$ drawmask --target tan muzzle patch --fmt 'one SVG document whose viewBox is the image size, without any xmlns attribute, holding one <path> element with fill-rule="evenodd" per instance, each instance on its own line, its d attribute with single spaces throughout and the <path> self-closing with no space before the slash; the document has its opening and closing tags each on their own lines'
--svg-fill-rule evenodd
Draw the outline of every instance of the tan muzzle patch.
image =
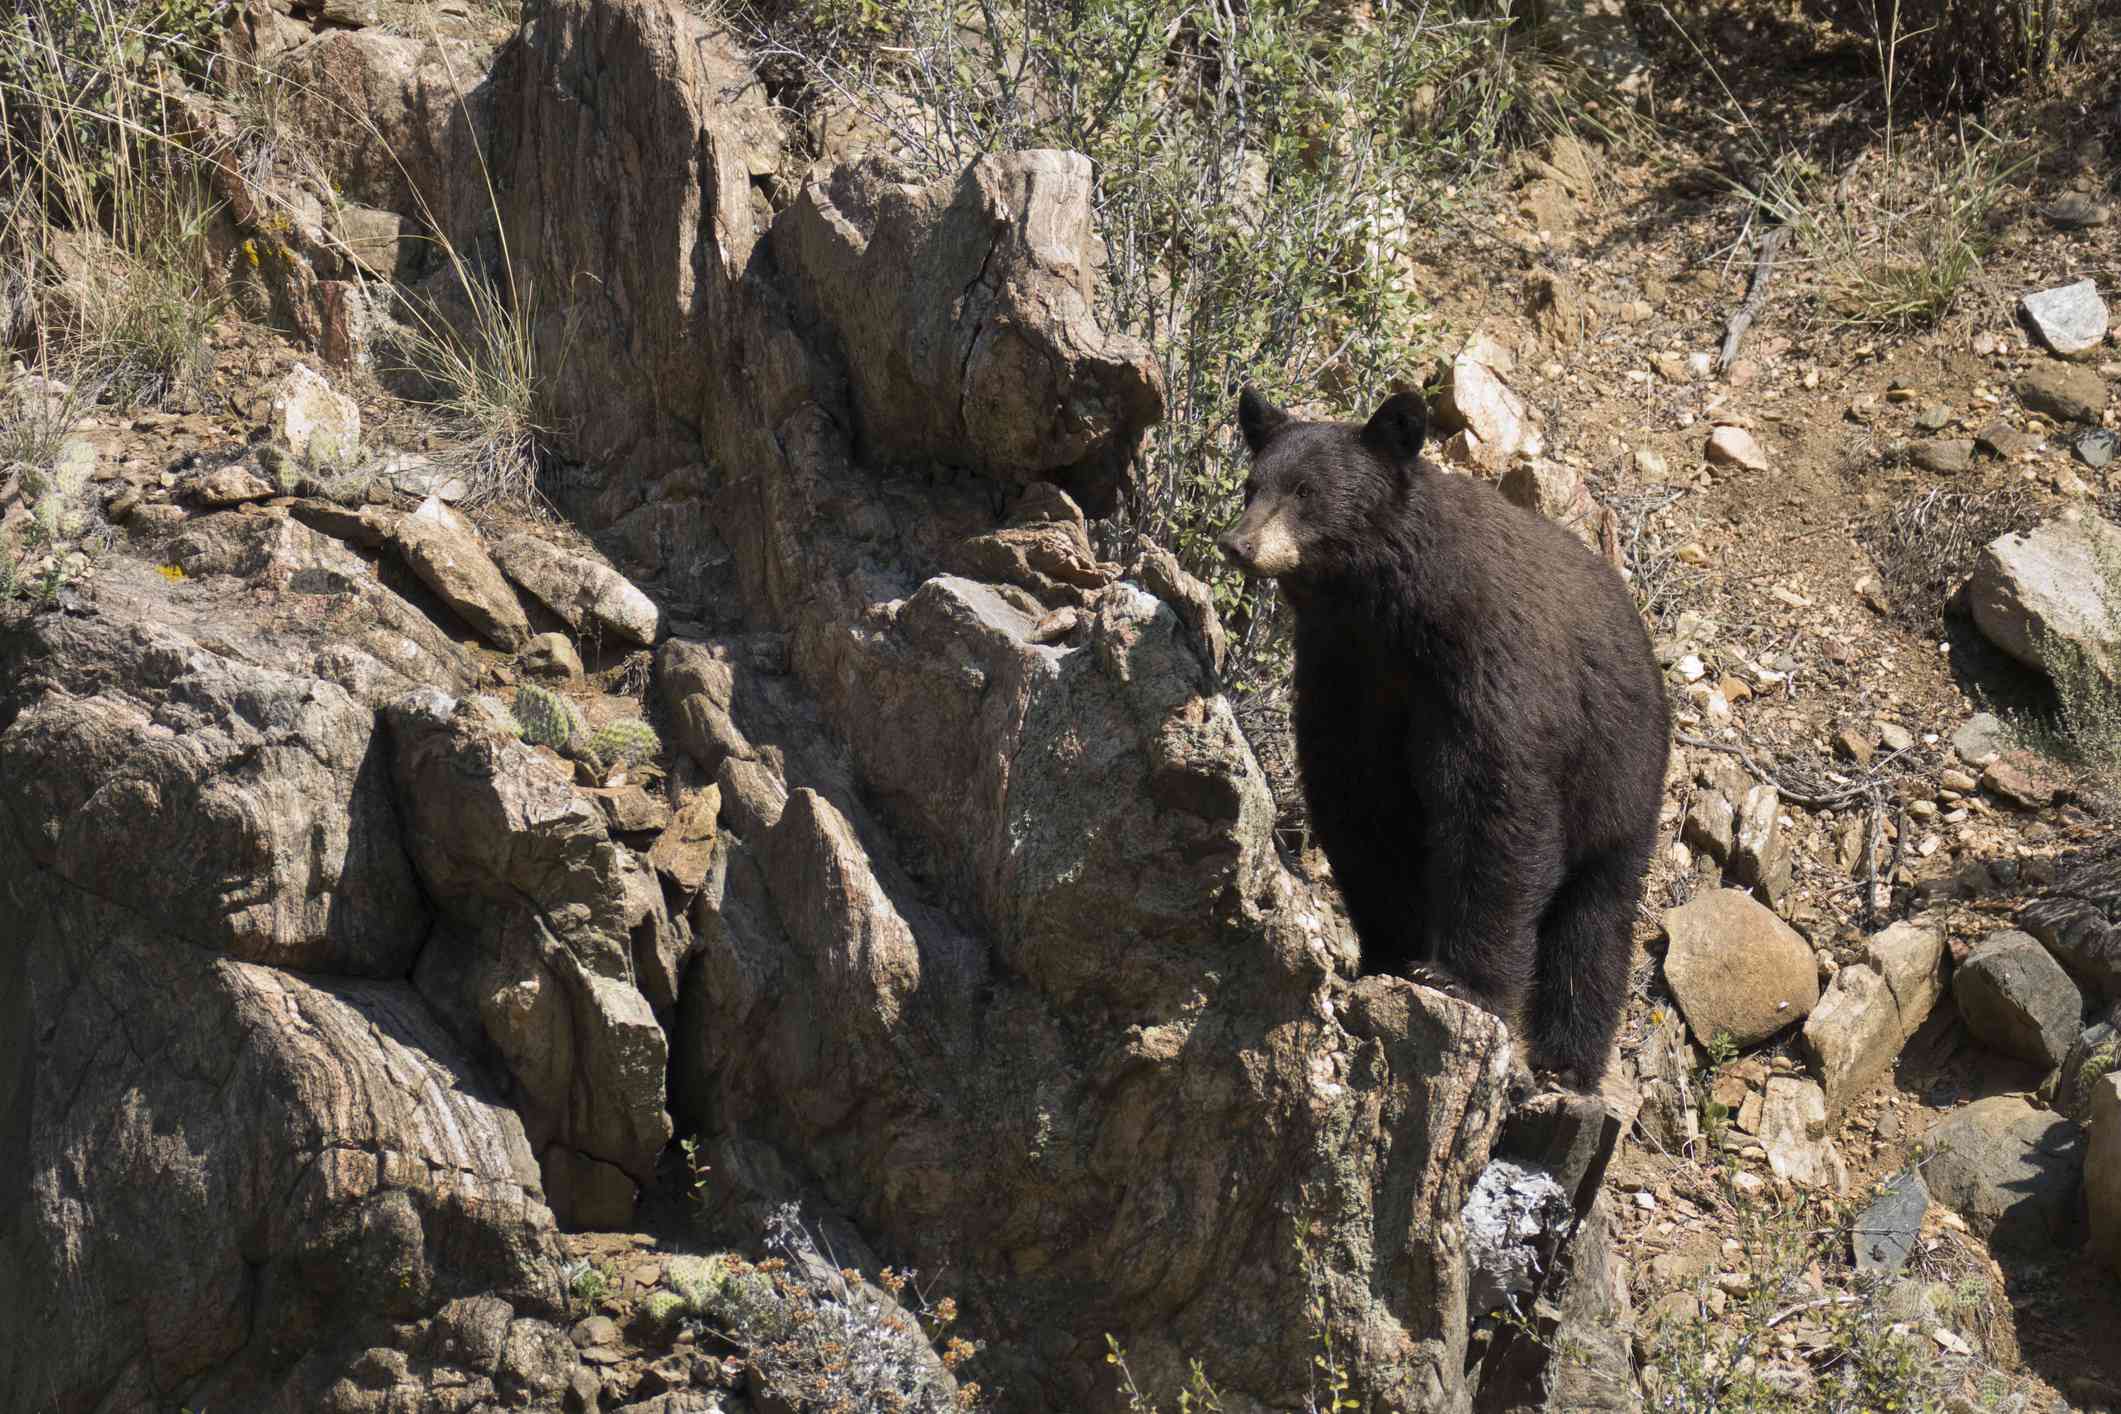
<svg viewBox="0 0 2121 1414">
<path fill-rule="evenodd" d="M 1300 551 L 1298 542 L 1292 533 L 1286 511 L 1278 508 L 1253 535 L 1246 537 L 1249 542 L 1248 568 L 1260 576 L 1272 578 L 1294 573 L 1300 567 Z"/>
</svg>

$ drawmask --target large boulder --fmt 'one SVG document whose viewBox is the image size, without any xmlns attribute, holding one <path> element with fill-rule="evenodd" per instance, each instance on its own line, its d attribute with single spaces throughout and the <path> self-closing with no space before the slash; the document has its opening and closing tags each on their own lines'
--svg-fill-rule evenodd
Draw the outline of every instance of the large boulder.
<svg viewBox="0 0 2121 1414">
<path fill-rule="evenodd" d="M 2053 1112 L 2037 1109 L 2019 1096 L 2005 1095 L 1978 1100 L 1939 1123 L 1927 1136 L 1932 1155 L 1923 1173 L 1933 1198 L 1960 1213 L 1977 1235 L 2020 1250 L 2042 1248 L 2067 1233 L 2083 1155 L 2081 1128 Z"/>
<path fill-rule="evenodd" d="M 616 639 L 642 646 L 652 645 L 660 635 L 663 615 L 652 599 L 611 568 L 587 557 L 567 551 L 527 532 L 517 532 L 502 539 L 494 548 L 494 557 L 505 575 L 579 633 L 612 634 Z"/>
<path fill-rule="evenodd" d="M 2085 1190 L 2093 1251 L 2105 1259 L 2117 1276 L 2121 1274 L 2121 1073 L 2108 1073 L 2095 1088 L 2090 1105 L 2090 1141 L 2086 1156 Z"/>
<path fill-rule="evenodd" d="M 642 986 L 648 978 L 673 973 L 676 936 L 653 871 L 638 855 L 611 840 L 601 807 L 575 787 L 566 763 L 517 741 L 497 707 L 474 698 L 456 700 L 432 691 L 410 695 L 389 709 L 393 764 L 412 859 L 444 918 L 415 973 L 418 987 L 464 1035 L 491 1043 L 521 1088 L 525 1127 L 541 1153 L 553 1141 L 647 1182 L 672 1131 L 665 1104 L 666 1039 Z"/>
<path fill-rule="evenodd" d="M 1727 888 L 1706 892 L 1664 915 L 1668 946 L 1664 967 L 1666 979 L 1697 1041 L 1706 1047 L 1722 1035 L 1741 1047 L 1757 1044 L 1783 1028 L 1806 1019 L 1820 999 L 1817 969 L 1811 950 L 1790 927 L 1743 891 Z"/>
<path fill-rule="evenodd" d="M 393 545 L 415 575 L 482 637 L 504 650 L 515 651 L 528 644 L 531 634 L 527 618 L 510 585 L 488 553 L 479 532 L 468 519 L 436 497 L 430 496 L 414 511 L 398 519 L 392 526 Z"/>
<path fill-rule="evenodd" d="M 2002 930 L 1986 936 L 1954 974 L 1953 992 L 1964 1022 L 1977 1040 L 2005 1054 L 2049 1068 L 2060 1065 L 2077 1038 L 2083 1011 L 2081 993 L 2066 973 L 2034 937 L 2013 930 Z"/>
<path fill-rule="evenodd" d="M 2020 926 L 2046 946 L 2071 974 L 2090 991 L 2110 1001 L 2121 1001 L 2121 852 L 2103 858 L 2080 862 L 2063 873 L 2052 889 L 2023 907 L 2018 916 Z"/>
<path fill-rule="evenodd" d="M 978 467 L 1001 479 L 1062 481 L 1099 514 L 1108 510 L 1126 462 L 1162 409 L 1161 373 L 1144 344 L 1100 329 L 1095 314 L 1090 161 L 1079 153 L 1038 151 L 983 155 L 956 181 L 920 183 L 881 158 L 841 167 L 806 184 L 794 207 L 773 228 L 774 252 L 799 307 L 829 329 L 840 350 L 852 394 L 857 452 L 881 464 L 929 458 Z"/>
<path fill-rule="evenodd" d="M 1986 546 L 1976 563 L 1968 591 L 1975 622 L 1990 641 L 2021 662 L 2044 671 L 2087 671 L 2121 683 L 2121 529 L 2093 514 L 2049 522 L 2026 534 L 2008 533 Z M 2067 655 L 2082 666 L 2070 666 L 2059 655 Z"/>
</svg>

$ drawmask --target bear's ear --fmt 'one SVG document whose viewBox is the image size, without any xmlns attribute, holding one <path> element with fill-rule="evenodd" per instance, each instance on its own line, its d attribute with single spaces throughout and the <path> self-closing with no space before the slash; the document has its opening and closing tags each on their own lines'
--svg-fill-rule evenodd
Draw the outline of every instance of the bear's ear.
<svg viewBox="0 0 2121 1414">
<path fill-rule="evenodd" d="M 1392 465 L 1408 469 L 1415 467 L 1426 436 L 1426 407 L 1420 393 L 1408 391 L 1396 394 L 1379 407 L 1361 431 L 1361 441 L 1369 449 Z"/>
<path fill-rule="evenodd" d="M 1287 413 L 1247 385 L 1241 391 L 1238 410 L 1239 424 L 1249 449 L 1256 457 L 1290 420 Z"/>
</svg>

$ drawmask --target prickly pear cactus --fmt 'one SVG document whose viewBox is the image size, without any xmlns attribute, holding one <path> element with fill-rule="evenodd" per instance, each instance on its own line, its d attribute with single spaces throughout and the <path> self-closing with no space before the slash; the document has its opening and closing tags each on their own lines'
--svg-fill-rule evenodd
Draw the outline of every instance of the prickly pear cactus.
<svg viewBox="0 0 2121 1414">
<path fill-rule="evenodd" d="M 661 743 L 653 729 L 644 721 L 637 719 L 625 719 L 606 724 L 596 732 L 591 741 L 591 748 L 599 761 L 607 767 L 621 766 L 636 767 L 652 761 L 661 754 Z"/>
<path fill-rule="evenodd" d="M 563 753 L 580 729 L 580 724 L 572 706 L 549 690 L 526 684 L 518 689 L 511 709 L 522 740 L 533 745 L 545 745 Z"/>
</svg>

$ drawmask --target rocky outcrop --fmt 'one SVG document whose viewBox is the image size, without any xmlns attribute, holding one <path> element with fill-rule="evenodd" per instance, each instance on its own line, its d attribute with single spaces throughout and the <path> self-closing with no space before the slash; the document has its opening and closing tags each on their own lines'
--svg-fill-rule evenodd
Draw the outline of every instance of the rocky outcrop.
<svg viewBox="0 0 2121 1414">
<path fill-rule="evenodd" d="M 2028 534 L 2006 534 L 1987 546 L 1976 563 L 1967 592 L 1975 621 L 1989 640 L 2018 660 L 2043 671 L 2090 671 L 2110 681 L 2121 680 L 2121 530 L 2095 515 L 2044 524 Z"/>
<path fill-rule="evenodd" d="M 0 1122 L 0 1247 L 15 1278 L 0 1293 L 0 1386 L 8 1407 L 342 1409 L 345 1373 L 377 1349 L 398 1359 L 426 1316 L 456 1298 L 483 1294 L 533 1328 L 561 1309 L 557 1250 L 529 1138 L 501 1083 L 447 1031 L 405 976 L 427 939 L 430 912 L 407 859 L 380 726 L 357 694 L 309 671 L 332 655 L 317 624 L 371 607 L 382 593 L 333 580 L 330 555 L 289 522 L 229 514 L 198 527 L 191 562 L 234 563 L 222 553 L 248 547 L 249 581 L 217 576 L 153 592 L 113 565 L 89 595 L 0 634 L 0 864 L 12 920 L 0 956 L 0 1023 L 6 1035 Z M 243 609 L 214 586 L 245 585 Z M 285 578 L 295 549 L 308 563 Z"/>
</svg>

